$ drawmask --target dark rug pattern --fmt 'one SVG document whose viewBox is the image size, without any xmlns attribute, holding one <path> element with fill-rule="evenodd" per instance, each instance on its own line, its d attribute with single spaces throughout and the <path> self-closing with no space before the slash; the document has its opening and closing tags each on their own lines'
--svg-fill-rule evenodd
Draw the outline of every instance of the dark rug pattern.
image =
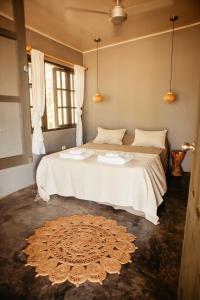
<svg viewBox="0 0 200 300">
<path fill-rule="evenodd" d="M 116 210 L 111 207 L 97 204 L 93 202 L 55 196 L 47 203 L 41 200 L 37 202 L 34 201 L 37 191 L 35 185 L 12 194 L 0 200 L 0 299 L 5 300 L 89 300 L 104 300 L 109 299 L 122 300 L 175 300 L 177 291 L 180 261 L 186 209 L 189 180 L 188 175 L 181 178 L 169 178 L 168 183 L 168 191 L 165 196 L 165 200 L 159 209 L 160 225 L 156 226 L 143 218 L 135 216 L 121 210 Z M 102 285 L 87 282 L 78 288 L 68 282 L 52 286 L 47 277 L 40 277 L 36 278 L 34 269 L 30 267 L 24 267 L 25 257 L 21 250 L 26 246 L 25 238 L 33 234 L 35 229 L 42 226 L 45 221 L 54 219 L 60 216 L 68 216 L 76 214 L 88 214 L 99 215 L 116 220 L 118 224 L 127 227 L 129 232 L 137 235 L 136 245 L 139 249 L 134 253 L 133 264 L 123 265 L 120 275 L 115 274 L 108 276 Z"/>
</svg>

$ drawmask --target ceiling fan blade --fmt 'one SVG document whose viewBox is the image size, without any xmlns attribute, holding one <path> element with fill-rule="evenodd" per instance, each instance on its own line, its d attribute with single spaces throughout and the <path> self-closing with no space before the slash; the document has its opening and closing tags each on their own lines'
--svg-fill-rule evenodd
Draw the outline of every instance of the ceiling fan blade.
<svg viewBox="0 0 200 300">
<path fill-rule="evenodd" d="M 109 12 L 102 11 L 89 9 L 74 7 L 69 6 L 65 7 L 66 12 L 67 11 L 71 11 L 84 12 L 93 13 L 100 14 L 109 15 Z"/>
<path fill-rule="evenodd" d="M 137 14 L 146 12 L 162 8 L 172 6 L 174 1 L 172 0 L 153 0 L 139 4 L 134 5 L 129 7 L 126 7 L 126 10 L 129 11 L 129 14 Z"/>
</svg>

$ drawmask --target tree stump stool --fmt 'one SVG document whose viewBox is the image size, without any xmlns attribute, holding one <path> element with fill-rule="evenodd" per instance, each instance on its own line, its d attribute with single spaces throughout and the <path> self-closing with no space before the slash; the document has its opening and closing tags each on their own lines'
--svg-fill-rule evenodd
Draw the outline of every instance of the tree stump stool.
<svg viewBox="0 0 200 300">
<path fill-rule="evenodd" d="M 171 174 L 174 176 L 181 176 L 183 175 L 183 171 L 181 165 L 182 162 L 186 154 L 186 152 L 182 150 L 173 150 L 171 151 L 172 165 L 172 170 Z"/>
</svg>

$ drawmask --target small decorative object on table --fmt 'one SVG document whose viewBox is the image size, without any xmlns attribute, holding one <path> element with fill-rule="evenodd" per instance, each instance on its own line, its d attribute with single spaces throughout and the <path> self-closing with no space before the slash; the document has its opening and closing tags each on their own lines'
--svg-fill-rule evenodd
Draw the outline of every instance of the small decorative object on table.
<svg viewBox="0 0 200 300">
<path fill-rule="evenodd" d="M 183 171 L 181 165 L 182 162 L 186 154 L 186 151 L 180 150 L 173 150 L 171 151 L 172 163 L 172 170 L 171 174 L 174 176 L 181 176 L 183 175 Z"/>
</svg>

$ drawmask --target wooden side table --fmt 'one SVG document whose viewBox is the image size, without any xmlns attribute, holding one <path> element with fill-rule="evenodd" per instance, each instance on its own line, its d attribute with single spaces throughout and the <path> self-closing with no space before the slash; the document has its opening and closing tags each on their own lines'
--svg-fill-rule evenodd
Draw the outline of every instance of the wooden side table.
<svg viewBox="0 0 200 300">
<path fill-rule="evenodd" d="M 171 151 L 172 165 L 172 170 L 171 174 L 174 176 L 181 176 L 183 175 L 183 171 L 181 165 L 181 164 L 186 154 L 186 151 L 180 150 L 173 150 Z"/>
</svg>

